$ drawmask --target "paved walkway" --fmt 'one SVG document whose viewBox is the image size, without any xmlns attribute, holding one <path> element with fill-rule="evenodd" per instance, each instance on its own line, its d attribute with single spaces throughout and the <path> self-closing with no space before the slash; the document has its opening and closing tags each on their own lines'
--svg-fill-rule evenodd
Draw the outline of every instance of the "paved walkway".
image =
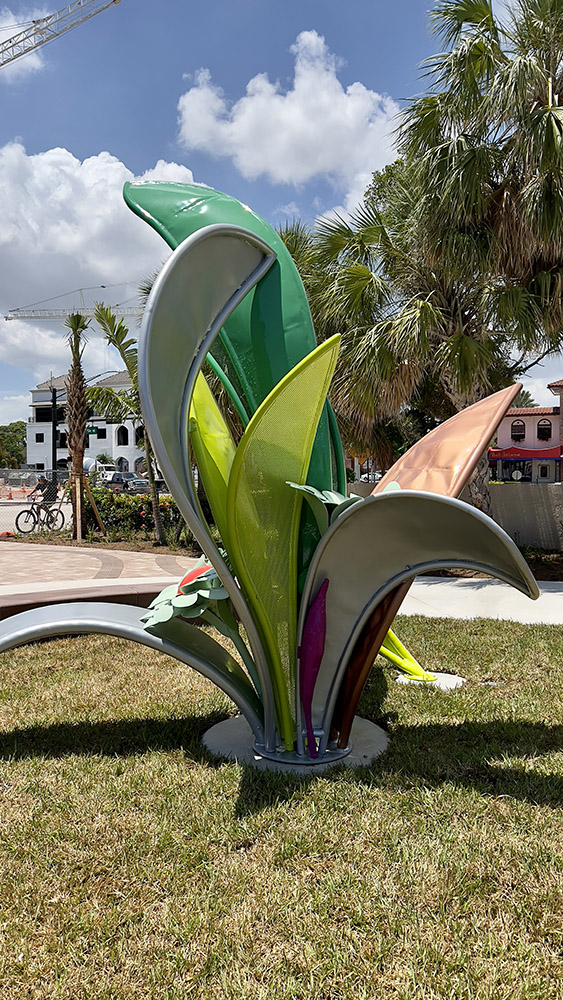
<svg viewBox="0 0 563 1000">
<path fill-rule="evenodd" d="M 189 557 L 179 556 L 158 548 L 151 552 L 139 552 L 100 548 L 61 546 L 3 541 L 0 545 L 0 563 L 3 583 L 0 587 L 0 620 L 22 610 L 47 604 L 76 600 L 102 600 L 146 606 L 167 585 L 177 581 L 192 567 L 196 560 Z"/>
<path fill-rule="evenodd" d="M 195 559 L 170 553 L 157 548 L 152 552 L 134 552 L 101 548 L 56 546 L 5 541 L 0 544 L 0 561 L 3 583 L 0 587 L 0 620 L 30 607 L 75 600 L 102 600 L 146 606 L 167 584 L 176 582 L 193 566 Z M 563 583 L 540 582 L 541 597 L 535 602 L 508 586 L 493 580 L 459 578 L 419 577 L 412 586 L 401 608 L 400 614 L 466 619 L 480 617 L 534 623 L 563 625 Z"/>
<path fill-rule="evenodd" d="M 534 601 L 508 585 L 494 579 L 456 578 L 429 577 L 416 578 L 400 610 L 399 614 L 462 619 L 483 618 L 517 621 L 528 624 L 553 624 L 563 626 L 563 583 L 537 581 L 542 595 Z"/>
</svg>

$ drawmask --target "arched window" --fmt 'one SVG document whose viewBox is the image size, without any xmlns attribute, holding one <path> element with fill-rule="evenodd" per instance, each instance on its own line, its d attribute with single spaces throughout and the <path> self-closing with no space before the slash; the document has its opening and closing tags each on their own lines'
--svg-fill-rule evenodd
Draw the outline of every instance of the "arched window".
<svg viewBox="0 0 563 1000">
<path fill-rule="evenodd" d="M 524 440 L 525 436 L 525 423 L 521 420 L 517 419 L 517 420 L 512 421 L 511 428 L 511 439 L 518 442 Z"/>
<path fill-rule="evenodd" d="M 143 426 L 139 426 L 135 428 L 135 445 L 140 448 L 143 444 L 144 438 L 144 430 Z"/>
<path fill-rule="evenodd" d="M 545 418 L 543 418 L 538 421 L 537 428 L 537 439 L 543 441 L 547 441 L 551 439 L 552 435 L 552 424 L 550 420 Z"/>
<path fill-rule="evenodd" d="M 117 446 L 128 446 L 129 442 L 129 432 L 125 426 L 120 426 L 117 430 Z"/>
<path fill-rule="evenodd" d="M 116 465 L 119 471 L 123 473 L 129 471 L 129 463 L 127 459 L 121 457 L 117 459 Z"/>
</svg>

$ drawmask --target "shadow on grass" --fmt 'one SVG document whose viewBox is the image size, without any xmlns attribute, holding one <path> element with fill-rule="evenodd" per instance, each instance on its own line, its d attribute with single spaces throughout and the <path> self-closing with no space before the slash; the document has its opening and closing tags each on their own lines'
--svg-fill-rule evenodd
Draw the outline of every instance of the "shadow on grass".
<svg viewBox="0 0 563 1000">
<path fill-rule="evenodd" d="M 563 726 L 523 720 L 497 720 L 488 722 L 444 723 L 412 726 L 400 725 L 393 727 L 389 749 L 369 767 L 346 770 L 340 767 L 323 773 L 324 780 L 342 780 L 400 790 L 423 786 L 437 788 L 445 784 L 472 789 L 484 795 L 512 797 L 516 800 L 557 808 L 563 806 L 563 775 L 528 769 L 510 763 L 510 758 L 537 758 L 563 749 Z M 284 797 L 284 783 L 288 799 L 305 783 L 316 780 L 316 776 L 271 775 L 245 767 L 241 780 L 237 812 L 240 816 L 257 811 Z"/>
<path fill-rule="evenodd" d="M 138 755 L 157 750 L 184 750 L 189 757 L 195 760 L 209 762 L 211 758 L 201 741 L 204 734 L 211 726 L 225 718 L 224 713 L 216 712 L 205 716 L 173 718 L 138 718 L 121 720 L 65 722 L 44 726 L 39 725 L 0 733 L 0 759 L 21 760 L 37 757 L 52 758 L 62 758 L 69 755 L 123 757 Z"/>
<path fill-rule="evenodd" d="M 485 795 L 506 796 L 540 805 L 563 807 L 563 776 L 510 764 L 510 758 L 537 758 L 563 749 L 563 726 L 523 720 L 495 720 L 486 722 L 441 723 L 411 726 L 401 724 L 393 727 L 390 748 L 371 767 L 346 770 L 340 767 L 323 773 L 323 780 L 343 780 L 378 787 L 403 789 L 423 785 L 436 788 L 445 784 L 470 788 Z M 201 741 L 206 730 L 226 716 L 219 712 L 200 717 L 166 718 L 144 718 L 112 721 L 65 723 L 17 729 L 0 735 L 0 759 L 61 758 L 68 755 L 132 756 L 156 750 L 183 750 L 191 759 L 220 767 L 222 762 L 208 753 Z M 321 776 L 264 772 L 242 765 L 236 812 L 239 817 L 259 811 L 278 801 L 289 800 Z"/>
</svg>

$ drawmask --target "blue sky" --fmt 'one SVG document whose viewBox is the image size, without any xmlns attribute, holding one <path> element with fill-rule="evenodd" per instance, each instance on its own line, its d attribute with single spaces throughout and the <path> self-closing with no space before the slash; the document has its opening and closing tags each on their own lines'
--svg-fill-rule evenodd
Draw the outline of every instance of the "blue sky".
<svg viewBox="0 0 563 1000">
<path fill-rule="evenodd" d="M 124 0 L 0 72 L 0 313 L 75 289 L 105 284 L 116 288 L 87 294 L 118 303 L 134 293 L 138 281 L 157 267 L 168 253 L 163 242 L 122 206 L 122 182 L 135 177 L 170 180 L 193 180 L 222 189 L 246 202 L 275 225 L 296 214 L 309 221 L 332 208 L 351 209 L 360 197 L 372 172 L 394 158 L 391 131 L 400 102 L 423 89 L 418 66 L 438 45 L 428 32 L 428 0 L 323 0 L 237 0 L 210 0 L 200 5 L 182 0 Z M 27 418 L 30 386 L 67 368 L 68 360 L 60 323 L 0 322 L 0 423 Z M 62 1 L 32 4 L 13 1 L 0 8 L 0 37 L 10 37 L 21 23 L 58 9 Z M 83 358 L 89 374 L 117 367 L 101 338 L 93 332 Z M 542 383 L 561 374 L 550 369 L 532 387 L 539 402 Z M 51 305 L 77 307 L 80 300 L 67 297 Z"/>
</svg>

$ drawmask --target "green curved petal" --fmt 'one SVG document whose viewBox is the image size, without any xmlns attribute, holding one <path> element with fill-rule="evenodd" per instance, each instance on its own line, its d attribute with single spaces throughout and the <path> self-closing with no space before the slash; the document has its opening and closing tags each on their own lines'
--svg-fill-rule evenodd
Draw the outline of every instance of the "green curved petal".
<svg viewBox="0 0 563 1000">
<path fill-rule="evenodd" d="M 198 230 L 215 224 L 239 226 L 251 232 L 269 245 L 275 253 L 276 261 L 269 271 L 226 320 L 220 333 L 221 348 L 217 342 L 209 352 L 226 372 L 238 395 L 246 400 L 246 408 L 251 414 L 265 400 L 275 385 L 316 347 L 316 341 L 306 294 L 294 261 L 278 233 L 260 216 L 231 196 L 200 185 L 165 183 L 126 183 L 122 192 L 130 209 L 156 230 L 173 249 Z M 329 419 L 326 411 L 320 419 L 317 437 L 310 461 L 309 482 L 320 490 L 332 487 L 331 446 L 336 453 L 339 476 L 338 488 L 345 491 L 341 444 L 335 422 Z"/>
<path fill-rule="evenodd" d="M 278 384 L 254 415 L 239 444 L 232 467 L 228 490 L 228 530 L 231 558 L 248 603 L 252 608 L 267 649 L 273 677 L 278 726 L 286 747 L 293 750 L 294 726 L 289 698 L 295 674 L 297 611 L 297 569 L 299 526 L 302 498 L 301 493 L 288 487 L 287 481 L 304 483 L 317 426 L 336 361 L 340 339 L 337 335 L 318 347 Z"/>
<path fill-rule="evenodd" d="M 236 450 L 232 436 L 204 377 L 200 374 L 196 380 L 191 404 L 189 422 L 189 432 L 190 440 L 209 503 L 224 546 L 228 551 L 227 516 L 227 490 L 230 473 Z"/>
</svg>

